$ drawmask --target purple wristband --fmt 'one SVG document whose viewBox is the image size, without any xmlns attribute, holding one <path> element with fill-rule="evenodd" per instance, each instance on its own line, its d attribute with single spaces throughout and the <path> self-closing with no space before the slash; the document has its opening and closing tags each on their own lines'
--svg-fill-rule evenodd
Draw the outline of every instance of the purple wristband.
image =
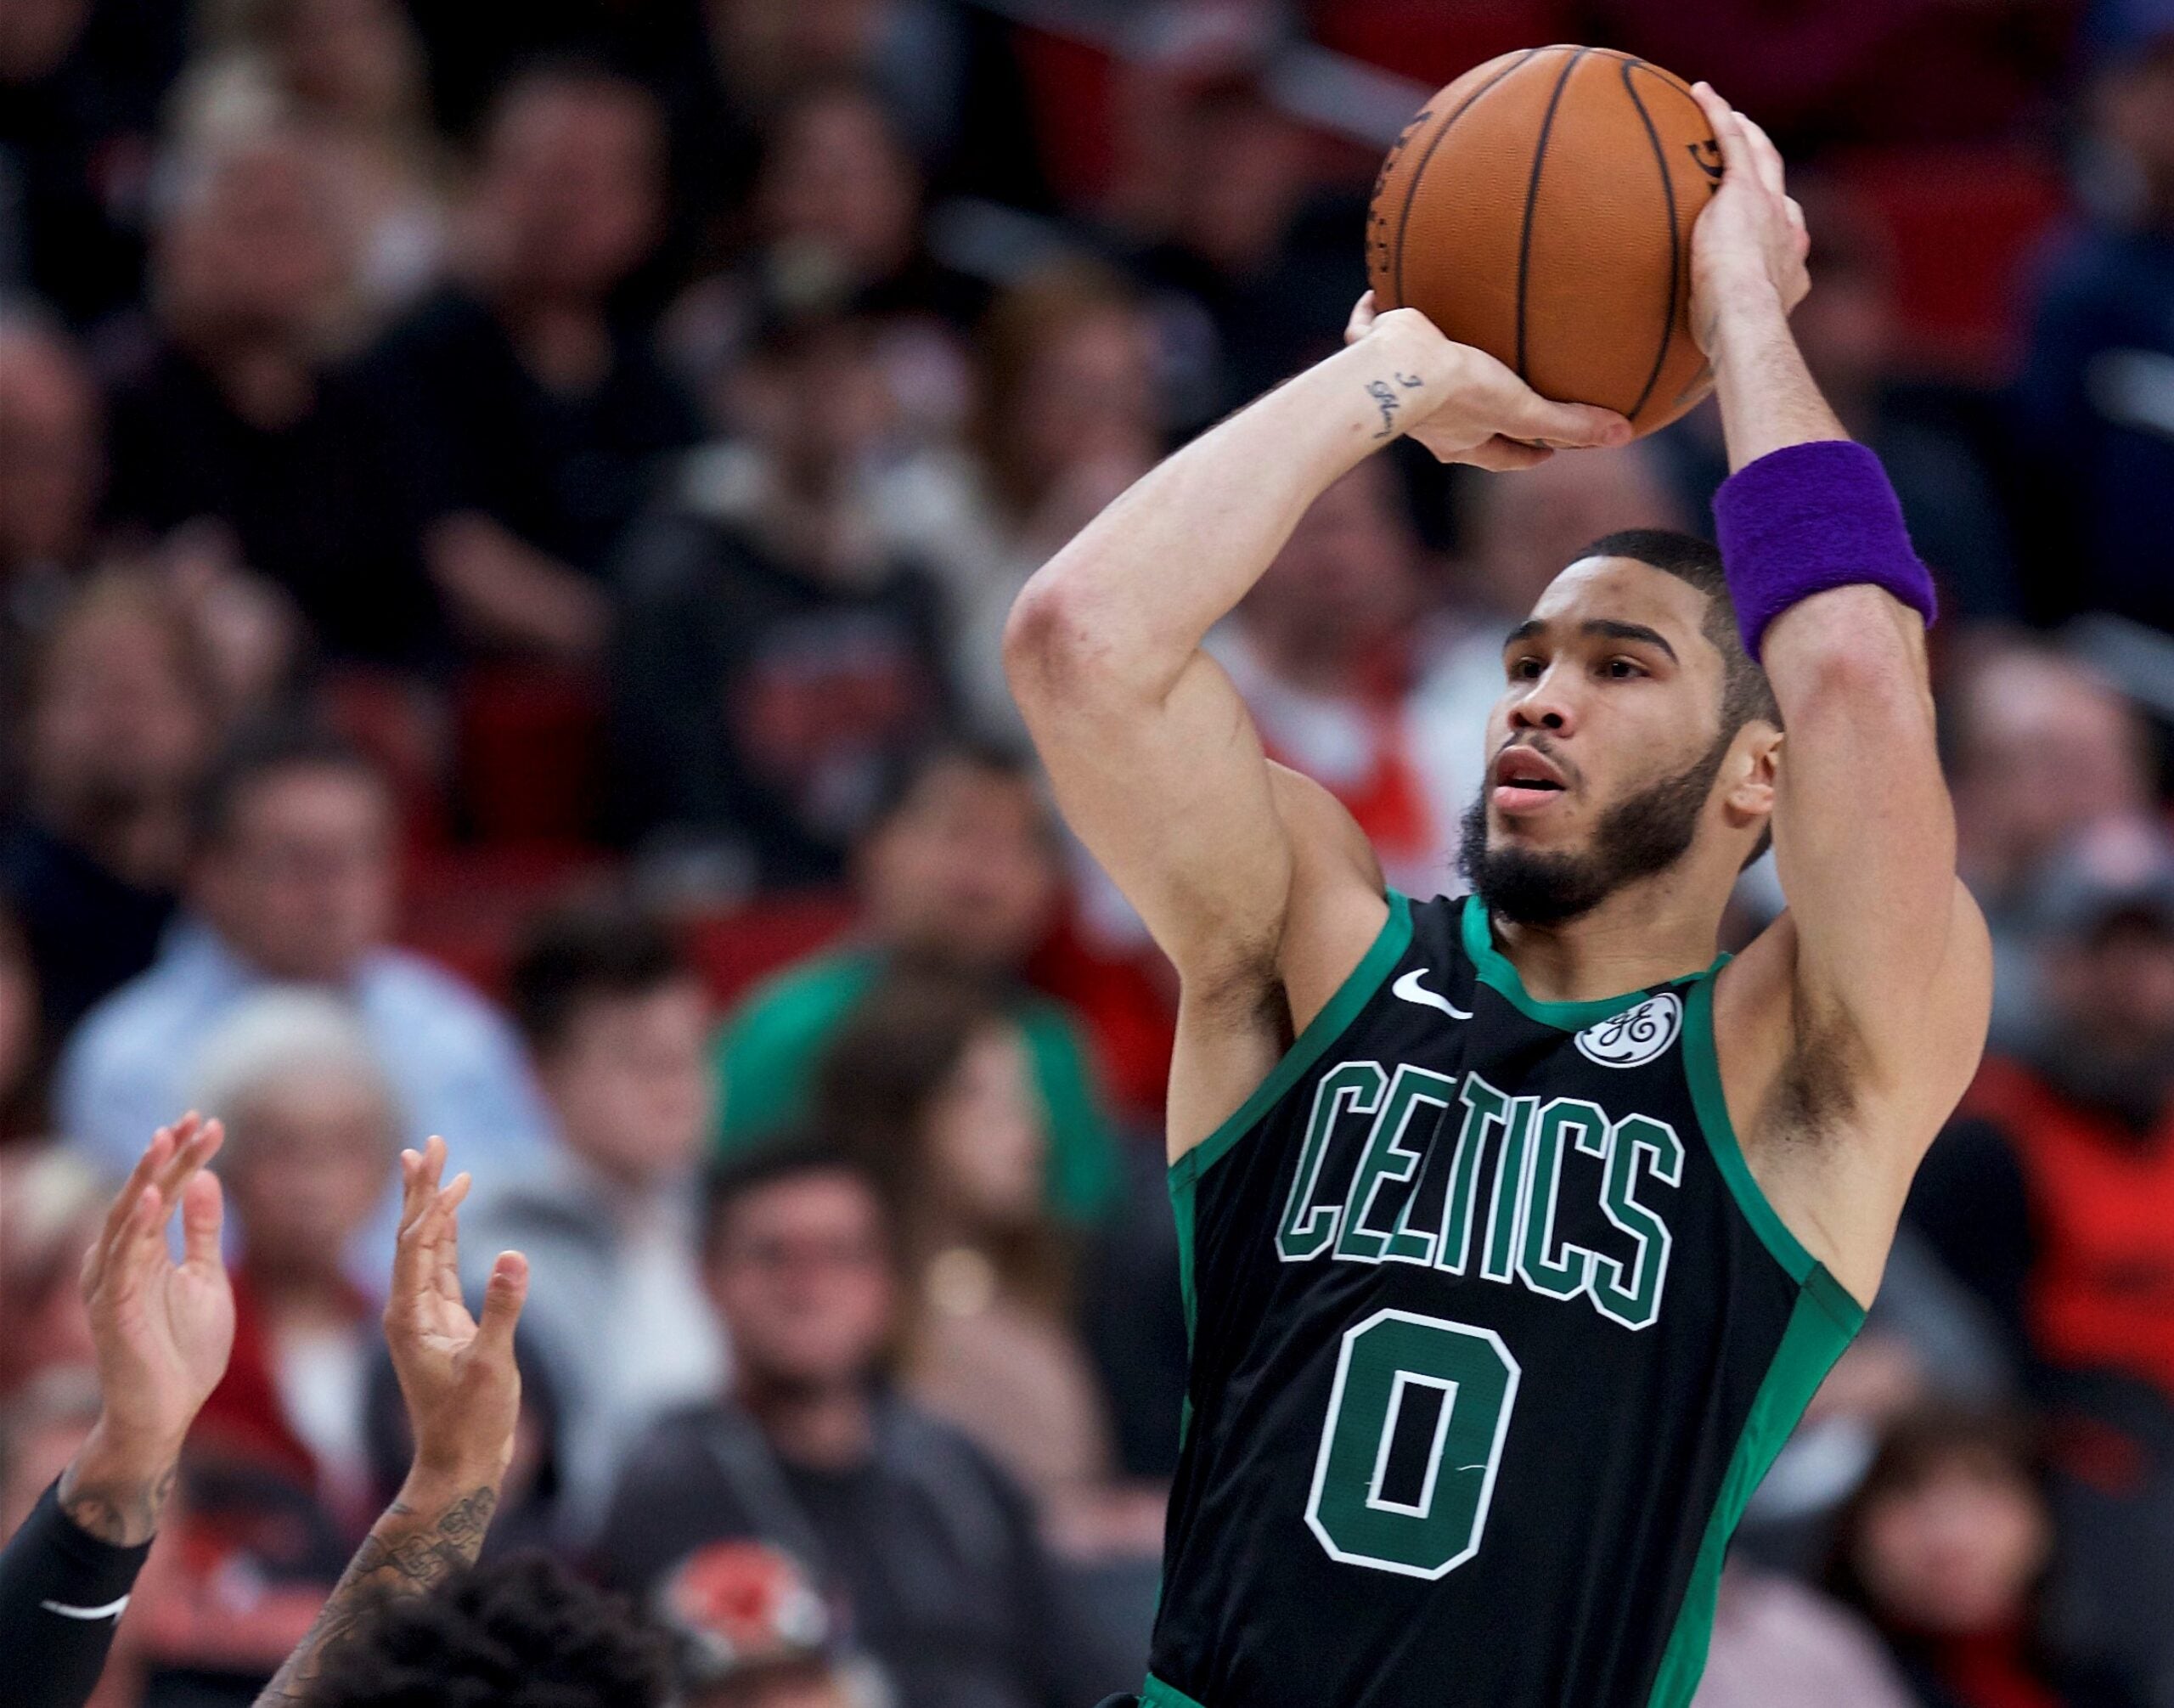
<svg viewBox="0 0 2174 1708">
<path fill-rule="evenodd" d="M 1756 661 L 1766 628 L 1791 606 L 1818 592 L 1849 584 L 1877 584 L 1932 623 L 1937 607 L 1932 578 L 1912 548 L 1898 501 L 1877 456 L 1853 441 L 1838 440 L 1799 443 L 1770 453 L 1735 472 L 1719 488 L 1713 506 L 1723 562 L 1744 645 Z"/>
</svg>

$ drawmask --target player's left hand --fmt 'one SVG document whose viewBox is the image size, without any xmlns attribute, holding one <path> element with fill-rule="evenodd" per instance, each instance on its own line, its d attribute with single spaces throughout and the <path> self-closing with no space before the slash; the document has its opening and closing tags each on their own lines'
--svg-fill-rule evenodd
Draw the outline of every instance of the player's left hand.
<svg viewBox="0 0 2174 1708">
<path fill-rule="evenodd" d="M 1801 207 L 1787 193 L 1783 159 L 1763 129 L 1701 82 L 1692 90 L 1713 129 L 1724 162 L 1723 181 L 1695 224 L 1692 260 L 1692 328 L 1701 348 L 1711 356 L 1720 319 L 1739 306 L 1778 304 L 1787 315 L 1811 289 L 1806 264 L 1810 245 Z"/>
</svg>

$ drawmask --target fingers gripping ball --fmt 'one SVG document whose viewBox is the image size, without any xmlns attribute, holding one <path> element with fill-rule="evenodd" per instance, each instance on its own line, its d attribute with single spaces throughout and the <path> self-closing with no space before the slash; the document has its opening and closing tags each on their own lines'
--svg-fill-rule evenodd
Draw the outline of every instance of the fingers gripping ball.
<svg viewBox="0 0 2174 1708">
<path fill-rule="evenodd" d="M 1388 154 L 1376 184 L 1369 223 L 1368 265 L 1377 307 L 1416 307 L 1450 338 L 1495 355 L 1543 396 L 1616 409 L 1643 435 L 1677 418 L 1704 397 L 1710 379 L 1689 324 L 1692 227 L 1721 178 L 1721 158 L 1709 124 L 1685 83 L 1663 69 L 1613 50 L 1557 46 L 1518 51 L 1473 68 L 1434 96 Z"/>
</svg>

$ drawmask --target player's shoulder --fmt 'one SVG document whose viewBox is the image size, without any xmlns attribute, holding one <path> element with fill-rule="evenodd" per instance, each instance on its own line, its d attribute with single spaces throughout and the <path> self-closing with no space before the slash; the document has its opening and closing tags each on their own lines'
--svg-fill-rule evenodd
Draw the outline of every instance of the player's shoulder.
<svg viewBox="0 0 2174 1708">
<path fill-rule="evenodd" d="M 1293 853 L 1292 883 L 1276 961 L 1276 975 L 1281 984 L 1293 1027 L 1302 1028 L 1339 989 L 1379 938 L 1393 913 L 1378 857 L 1349 810 L 1322 785 L 1285 767 L 1271 764 L 1270 773 L 1276 809 L 1289 837 Z"/>
</svg>

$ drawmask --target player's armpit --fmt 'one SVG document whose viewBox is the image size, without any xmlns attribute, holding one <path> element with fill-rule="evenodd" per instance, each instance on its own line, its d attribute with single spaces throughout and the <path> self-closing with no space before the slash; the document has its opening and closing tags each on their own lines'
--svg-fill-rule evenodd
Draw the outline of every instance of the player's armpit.
<svg viewBox="0 0 2174 1708">
<path fill-rule="evenodd" d="M 1912 1018 L 1874 1040 L 1848 1012 L 1799 977 L 1800 922 L 1786 911 L 1718 977 L 1715 995 L 1716 1051 L 1729 1116 L 1758 1185 L 1794 1235 L 1861 1302 L 1869 1302 L 1878 1285 L 1916 1169 L 1973 1078 L 1981 1053 L 1990 999 L 1991 942 L 1977 905 L 1959 882 L 1951 877 L 1943 961 L 1931 995 Z"/>
</svg>

